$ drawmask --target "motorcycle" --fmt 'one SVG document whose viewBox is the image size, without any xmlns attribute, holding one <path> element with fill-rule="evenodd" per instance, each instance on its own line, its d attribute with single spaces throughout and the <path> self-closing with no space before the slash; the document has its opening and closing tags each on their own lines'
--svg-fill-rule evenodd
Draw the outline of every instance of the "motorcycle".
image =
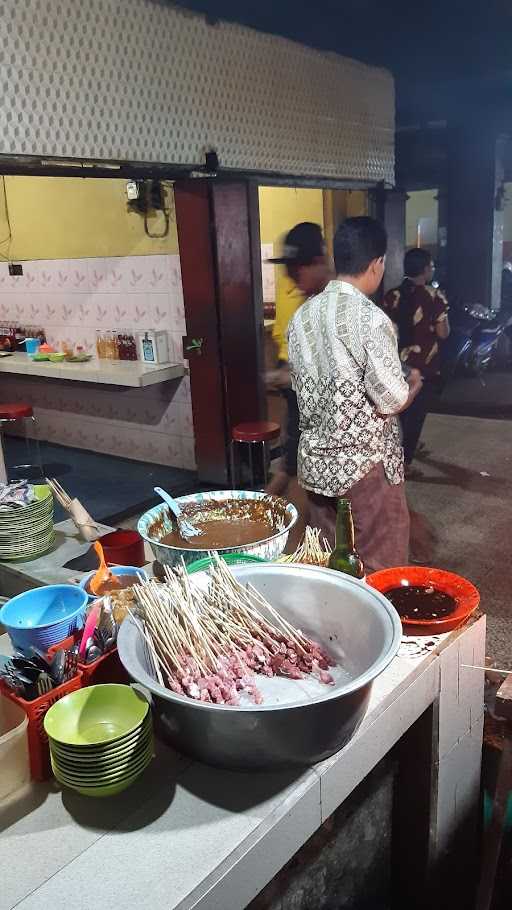
<svg viewBox="0 0 512 910">
<path fill-rule="evenodd" d="M 460 306 L 453 306 L 450 310 L 450 336 L 443 344 L 441 353 L 442 363 L 442 376 L 445 383 L 457 375 L 463 374 L 482 378 L 483 374 L 497 364 L 502 348 L 502 342 L 507 325 L 507 321 L 501 311 L 494 311 L 479 304 L 467 304 Z"/>
</svg>

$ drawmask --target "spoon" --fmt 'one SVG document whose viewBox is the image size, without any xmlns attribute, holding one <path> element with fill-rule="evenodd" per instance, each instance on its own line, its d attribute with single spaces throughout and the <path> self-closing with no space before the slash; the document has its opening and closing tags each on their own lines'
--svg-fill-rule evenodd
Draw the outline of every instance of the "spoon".
<svg viewBox="0 0 512 910">
<path fill-rule="evenodd" d="M 155 487 L 154 490 L 163 500 L 169 507 L 177 520 L 179 533 L 182 538 L 186 539 L 204 534 L 204 531 L 197 528 L 185 518 L 179 505 L 176 500 L 171 497 L 166 491 L 159 487 Z"/>
<path fill-rule="evenodd" d="M 102 586 L 108 582 L 113 584 L 113 586 L 120 586 L 120 583 L 118 579 L 106 564 L 103 548 L 99 541 L 94 541 L 94 548 L 99 558 L 100 563 L 98 569 L 92 578 L 89 583 L 89 589 L 93 595 L 100 595 Z"/>
<path fill-rule="evenodd" d="M 55 653 L 50 666 L 49 671 L 52 678 L 57 685 L 61 684 L 63 680 L 66 660 L 66 653 L 64 650 L 60 650 Z"/>
</svg>

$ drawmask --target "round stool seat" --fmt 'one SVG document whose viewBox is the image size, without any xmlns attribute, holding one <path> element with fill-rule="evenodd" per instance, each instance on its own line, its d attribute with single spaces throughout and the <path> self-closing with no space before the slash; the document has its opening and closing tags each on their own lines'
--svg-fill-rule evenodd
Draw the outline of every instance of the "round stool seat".
<svg viewBox="0 0 512 910">
<path fill-rule="evenodd" d="M 280 424 L 270 421 L 257 421 L 253 422 L 246 422 L 236 425 L 232 430 L 232 438 L 235 442 L 254 443 L 266 442 L 277 438 L 280 434 Z"/>
<path fill-rule="evenodd" d="M 9 403 L 5 404 L 0 404 L 0 420 L 14 420 L 22 418 L 28 418 L 33 417 L 33 409 L 31 405 L 26 403 Z"/>
</svg>

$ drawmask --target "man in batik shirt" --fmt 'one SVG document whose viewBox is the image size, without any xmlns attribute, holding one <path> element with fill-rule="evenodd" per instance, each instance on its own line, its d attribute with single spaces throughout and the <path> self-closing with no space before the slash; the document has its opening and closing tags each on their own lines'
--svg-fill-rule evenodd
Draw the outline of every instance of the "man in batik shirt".
<svg viewBox="0 0 512 910">
<path fill-rule="evenodd" d="M 430 252 L 417 247 L 408 251 L 404 258 L 404 279 L 400 287 L 389 291 L 384 298 L 384 309 L 396 325 L 401 362 L 419 370 L 424 380 L 422 388 L 411 407 L 401 414 L 406 476 L 413 476 L 410 466 L 413 460 L 425 420 L 439 387 L 441 367 L 440 344 L 449 336 L 448 304 L 444 294 L 430 285 L 435 270 Z"/>
<path fill-rule="evenodd" d="M 356 536 L 356 546 L 368 573 L 391 566 L 408 564 L 409 518 L 403 483 L 403 457 L 399 425 L 395 416 L 411 402 L 421 386 L 421 376 L 414 369 L 406 382 L 399 357 L 396 336 L 391 320 L 368 298 L 379 288 L 384 272 L 387 240 L 384 228 L 371 217 L 348 218 L 338 229 L 334 239 L 334 255 L 337 279 L 330 282 L 322 293 L 306 301 L 291 320 L 288 337 L 289 362 L 300 413 L 300 436 L 298 456 L 298 481 L 308 492 L 311 525 L 318 527 L 332 545 L 334 541 L 337 499 L 343 497 L 351 500 Z"/>
</svg>

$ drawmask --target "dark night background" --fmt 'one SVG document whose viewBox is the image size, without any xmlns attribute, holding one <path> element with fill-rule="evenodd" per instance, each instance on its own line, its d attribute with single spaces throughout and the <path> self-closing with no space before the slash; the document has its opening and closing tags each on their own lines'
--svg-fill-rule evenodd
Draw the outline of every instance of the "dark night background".
<svg viewBox="0 0 512 910">
<path fill-rule="evenodd" d="M 331 51 L 391 70 L 396 80 L 397 156 L 397 181 L 404 187 L 438 186 L 446 181 L 448 126 L 473 128 L 475 139 L 489 124 L 510 135 L 512 124 L 512 0 L 492 0 L 469 3 L 453 0 L 413 3 L 402 0 L 319 0 L 303 4 L 289 0 L 186 0 L 177 4 L 205 15 L 210 23 L 220 20 L 236 22 L 263 31 L 282 36 L 325 51 Z M 512 151 L 507 151 L 506 177 L 512 180 Z"/>
<path fill-rule="evenodd" d="M 379 0 L 328 0 L 300 4 L 289 0 L 249 2 L 242 0 L 189 0 L 178 4 L 207 14 L 212 19 L 218 18 L 239 22 L 254 28 L 287 37 L 311 46 L 340 53 L 371 63 L 391 68 L 396 75 L 414 79 L 420 76 L 430 79 L 456 78 L 465 75 L 490 75 L 512 69 L 510 38 L 512 31 L 512 4 L 503 0 L 491 0 L 485 3 L 449 2 L 383 2 Z"/>
</svg>

